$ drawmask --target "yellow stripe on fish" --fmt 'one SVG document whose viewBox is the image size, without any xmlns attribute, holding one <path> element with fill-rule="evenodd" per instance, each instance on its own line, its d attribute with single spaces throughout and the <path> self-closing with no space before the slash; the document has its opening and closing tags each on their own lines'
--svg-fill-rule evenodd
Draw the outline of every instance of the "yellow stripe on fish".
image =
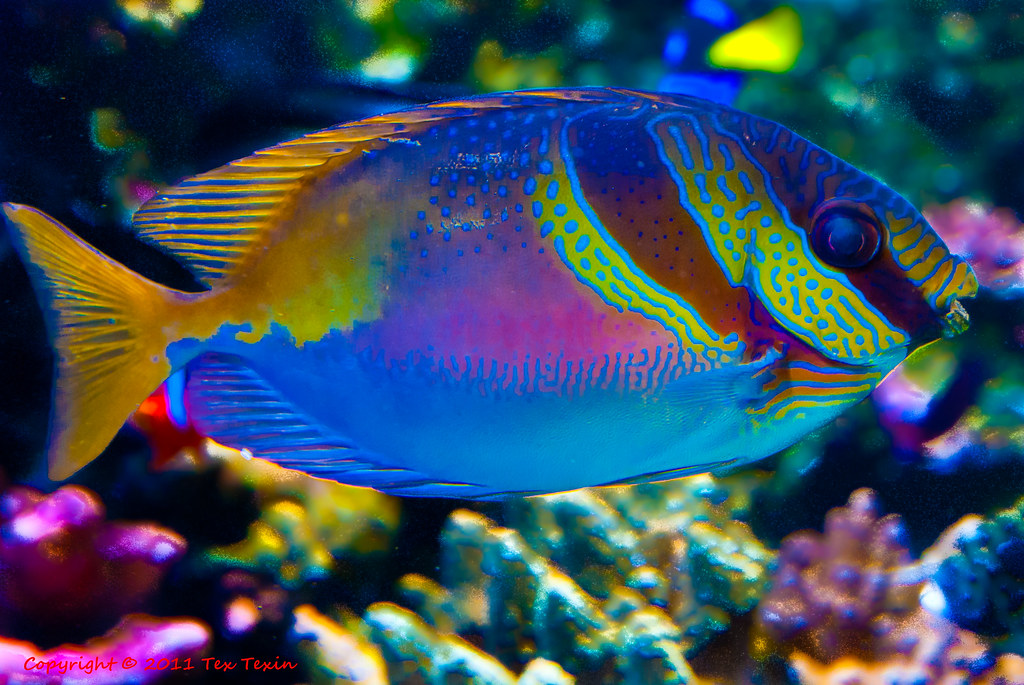
<svg viewBox="0 0 1024 685">
<path fill-rule="evenodd" d="M 786 209 L 771 188 L 768 172 L 742 147 L 740 140 L 718 129 L 712 118 L 671 113 L 654 119 L 647 127 L 658 143 L 659 153 L 679 187 L 681 205 L 691 214 L 733 285 L 754 287 L 773 316 L 783 320 L 794 335 L 833 358 L 851 358 L 857 363 L 873 359 L 890 347 L 906 344 L 908 337 L 856 291 L 844 276 L 818 262 L 809 246 L 807 231 L 793 225 Z"/>
<path fill-rule="evenodd" d="M 866 372 L 860 368 L 818 367 L 805 362 L 795 362 L 787 367 L 784 372 L 778 372 L 773 380 L 764 385 L 765 394 L 757 406 L 751 408 L 751 413 L 768 416 L 774 419 L 782 419 L 790 412 L 805 407 L 839 405 L 849 402 L 851 397 L 858 397 L 870 391 L 883 377 L 882 372 Z"/>
<path fill-rule="evenodd" d="M 210 289 L 184 293 L 149 281 L 93 249 L 52 218 L 28 207 L 4 205 L 11 233 L 43 305 L 57 364 L 48 454 L 52 478 L 66 478 L 101 453 L 134 408 L 172 372 L 188 371 L 178 405 L 199 432 L 264 459 L 324 477 L 409 495 L 487 497 L 663 478 L 753 461 L 786 447 L 860 399 L 914 348 L 966 329 L 967 315 L 959 300 L 973 295 L 978 285 L 968 265 L 949 252 L 912 206 L 892 190 L 777 124 L 696 98 L 616 89 L 572 89 L 500 94 L 418 107 L 308 134 L 191 178 L 157 195 L 135 215 L 140 235 L 176 257 Z"/>
<path fill-rule="evenodd" d="M 642 272 L 623 249 L 608 234 L 582 192 L 571 156 L 567 151 L 566 132 L 572 123 L 571 119 L 552 130 L 550 144 L 542 143 L 542 151 L 550 145 L 552 162 L 540 166 L 538 175 L 525 177 L 522 188 L 523 194 L 538 225 L 540 237 L 549 240 L 559 256 L 580 281 L 598 293 L 603 301 L 619 310 L 636 312 L 658 323 L 676 337 L 680 351 L 691 368 L 706 369 L 737 360 L 746 346 L 735 336 L 721 336 L 700 317 L 686 301 Z"/>
</svg>

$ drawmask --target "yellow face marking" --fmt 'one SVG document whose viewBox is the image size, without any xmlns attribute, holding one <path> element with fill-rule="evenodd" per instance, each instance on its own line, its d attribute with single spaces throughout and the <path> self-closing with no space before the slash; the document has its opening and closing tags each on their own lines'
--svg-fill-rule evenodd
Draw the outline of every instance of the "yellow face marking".
<svg viewBox="0 0 1024 685">
<path fill-rule="evenodd" d="M 898 232 L 912 219 L 905 220 L 896 222 L 895 224 L 890 223 L 890 231 L 895 234 L 891 242 L 893 251 L 901 253 L 921 238 L 924 231 L 924 226 L 919 224 L 901 233 Z"/>
<path fill-rule="evenodd" d="M 778 321 L 797 337 L 829 357 L 855 363 L 868 360 L 908 341 L 906 334 L 895 327 L 854 288 L 844 274 L 820 263 L 808 244 L 806 231 L 792 224 L 767 181 L 766 172 L 748 157 L 738 141 L 725 135 L 711 135 L 705 132 L 711 125 L 703 125 L 687 116 L 664 117 L 651 131 L 680 189 L 680 200 L 702 230 L 718 262 L 732 284 L 749 286 Z"/>
<path fill-rule="evenodd" d="M 966 263 L 952 255 L 934 233 L 928 232 L 925 225 L 911 216 L 898 219 L 890 211 L 885 218 L 892 236 L 891 243 L 894 258 L 905 271 L 907 278 L 916 283 L 933 308 L 942 311 L 948 308 L 953 298 L 969 298 L 977 294 L 978 284 L 975 276 Z"/>
</svg>

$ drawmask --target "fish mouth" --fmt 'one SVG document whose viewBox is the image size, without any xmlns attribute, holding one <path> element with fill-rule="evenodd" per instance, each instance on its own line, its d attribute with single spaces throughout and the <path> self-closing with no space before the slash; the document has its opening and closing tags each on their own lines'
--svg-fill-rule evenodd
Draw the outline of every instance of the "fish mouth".
<svg viewBox="0 0 1024 685">
<path fill-rule="evenodd" d="M 948 338 L 952 338 L 965 332 L 969 326 L 969 314 L 957 298 L 952 298 L 950 306 L 942 321 L 942 329 L 943 337 Z"/>
</svg>

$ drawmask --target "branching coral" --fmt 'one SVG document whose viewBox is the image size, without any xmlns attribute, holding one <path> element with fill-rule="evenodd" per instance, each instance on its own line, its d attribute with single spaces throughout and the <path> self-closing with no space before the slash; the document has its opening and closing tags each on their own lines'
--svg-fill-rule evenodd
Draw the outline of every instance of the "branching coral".
<svg viewBox="0 0 1024 685">
<path fill-rule="evenodd" d="M 294 587 L 303 582 L 324 577 L 336 570 L 340 559 L 385 550 L 398 523 L 399 506 L 396 500 L 376 491 L 315 478 L 259 460 L 244 459 L 238 452 L 208 443 L 206 451 L 224 462 L 224 487 L 230 488 L 242 485 L 253 488 L 262 514 L 249 528 L 246 538 L 234 544 L 210 549 L 206 557 L 215 564 L 237 566 L 273 574 L 287 587 Z"/>
<path fill-rule="evenodd" d="M 436 682 L 487 685 L 568 685 L 574 680 L 558 665 L 543 659 L 532 660 L 518 677 L 498 661 L 460 637 L 442 633 L 415 614 L 392 604 L 380 603 L 370 607 L 362 621 L 349 618 L 340 622 L 329 619 L 307 605 L 296 608 L 292 634 L 300 643 L 300 649 L 314 666 L 314 671 L 327 677 L 326 682 L 349 682 L 361 685 L 373 685 Z"/>
<path fill-rule="evenodd" d="M 378 649 L 369 644 L 363 628 L 357 624 L 354 628 L 326 617 L 309 604 L 295 608 L 291 638 L 299 643 L 299 649 L 308 664 L 316 682 L 342 682 L 360 685 L 384 685 L 387 681 L 387 671 Z M 346 623 L 354 623 L 350 616 Z"/>
<path fill-rule="evenodd" d="M 1008 649 L 1019 651 L 1024 647 L 1024 497 L 1014 507 L 1001 511 L 989 520 L 970 526 L 963 526 L 955 542 L 957 552 L 943 561 L 935 578 L 936 582 L 945 595 L 949 616 L 964 628 L 1000 638 Z"/>
<path fill-rule="evenodd" d="M 808 531 L 794 533 L 785 539 L 779 554 L 779 564 L 771 590 L 758 607 L 757 618 L 765 637 L 786 651 L 798 649 L 819 659 L 829 661 L 845 654 L 859 654 L 870 648 L 871 625 L 880 619 L 893 620 L 915 609 L 919 587 L 897 585 L 890 582 L 890 572 L 911 562 L 909 552 L 901 542 L 902 523 L 896 514 L 879 518 L 875 496 L 870 490 L 862 489 L 853 493 L 847 506 L 831 510 L 826 518 L 824 535 Z"/>
<path fill-rule="evenodd" d="M 845 656 L 831 662 L 824 663 L 803 652 L 795 652 L 790 657 L 790 662 L 800 682 L 810 685 L 913 685 L 920 683 L 987 685 L 1007 685 L 1024 683 L 1024 659 L 1016 655 L 993 656 L 988 647 L 973 633 L 959 629 L 949 621 L 931 614 L 921 607 L 896 622 L 883 621 L 874 627 L 874 654 L 872 659 L 863 659 L 856 656 Z"/>
<path fill-rule="evenodd" d="M 19 617 L 39 625 L 114 618 L 126 611 L 138 609 L 151 596 L 171 564 L 185 552 L 185 541 L 173 532 L 151 523 L 106 522 L 104 507 L 96 495 L 80 486 L 66 486 L 49 495 L 24 487 L 11 488 L 0 497 L 0 608 L 0 621 Z"/>
<path fill-rule="evenodd" d="M 909 553 L 902 542 L 901 519 L 893 515 L 880 517 L 874 492 L 862 488 L 851 495 L 848 505 L 831 510 L 827 516 L 824 535 L 808 531 L 791 534 L 783 542 L 773 588 L 758 607 L 754 647 L 763 657 L 772 652 L 786 657 L 801 683 L 902 683 L 999 683 L 1024 682 L 1024 660 L 1014 656 L 995 656 L 982 638 L 924 610 L 919 599 L 923 581 L 912 565 Z"/>
<path fill-rule="evenodd" d="M 502 528 L 480 514 L 458 510 L 450 518 L 442 536 L 442 585 L 420 576 L 406 576 L 401 583 L 407 601 L 438 630 L 469 638 L 516 671 L 537 657 L 555 661 L 571 673 L 601 674 L 645 682 L 695 682 L 695 675 L 683 656 L 729 625 L 730 615 L 751 610 L 765 589 L 773 556 L 736 517 L 748 509 L 751 479 L 735 479 L 727 486 L 707 475 L 670 483 L 633 488 L 588 490 L 510 502 L 508 516 L 515 527 Z"/>
</svg>

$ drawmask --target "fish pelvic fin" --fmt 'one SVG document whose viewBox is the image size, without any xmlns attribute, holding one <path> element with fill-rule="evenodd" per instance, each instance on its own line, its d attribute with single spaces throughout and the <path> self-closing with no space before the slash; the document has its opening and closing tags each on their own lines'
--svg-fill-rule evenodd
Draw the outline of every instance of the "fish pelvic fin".
<svg viewBox="0 0 1024 685">
<path fill-rule="evenodd" d="M 48 331 L 56 355 L 55 384 L 52 402 L 48 448 L 49 478 L 62 481 L 96 458 L 106 447 L 132 412 L 153 392 L 172 370 L 165 354 L 176 314 L 173 310 L 189 296 L 152 282 L 95 250 L 50 216 L 25 205 L 3 204 L 13 242 L 25 262 L 36 294 L 43 307 Z"/>
</svg>

